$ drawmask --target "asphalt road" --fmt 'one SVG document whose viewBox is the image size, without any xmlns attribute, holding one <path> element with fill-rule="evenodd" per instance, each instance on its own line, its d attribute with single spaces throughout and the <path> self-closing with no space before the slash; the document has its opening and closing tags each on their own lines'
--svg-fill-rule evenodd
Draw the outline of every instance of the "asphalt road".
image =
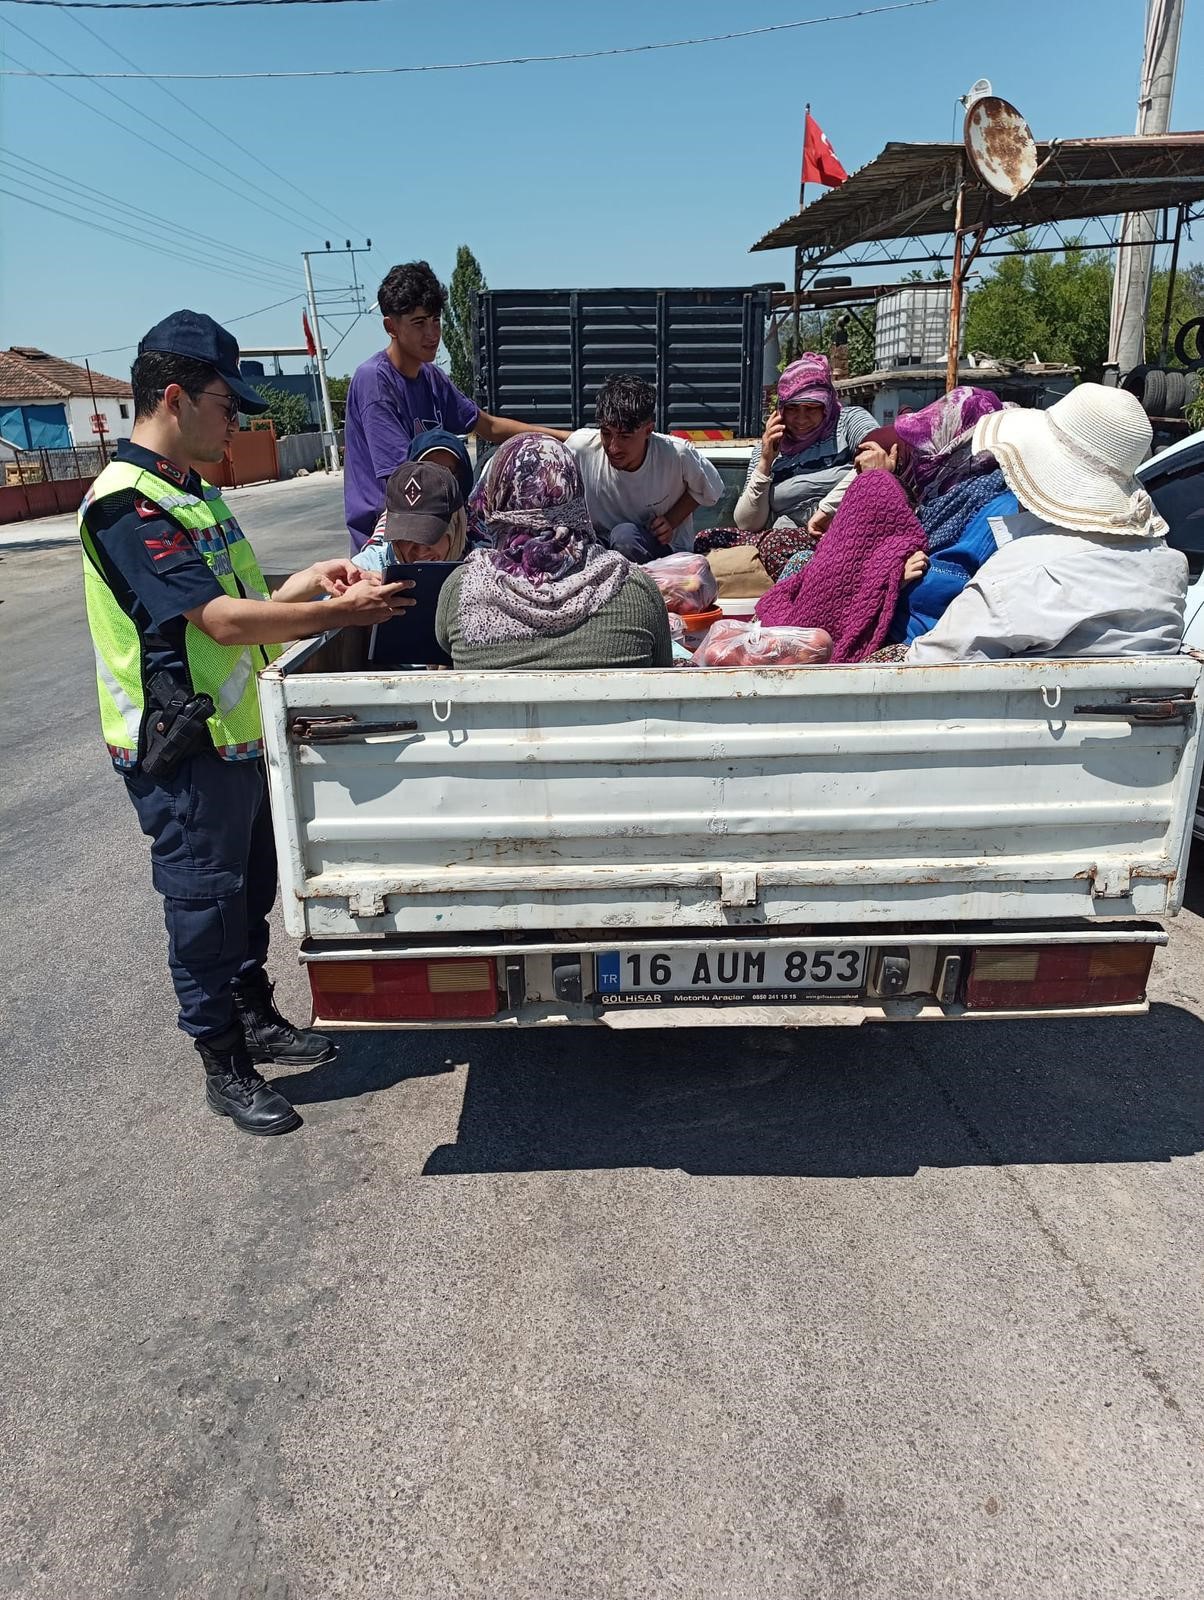
<svg viewBox="0 0 1204 1600">
<path fill-rule="evenodd" d="M 205 1113 L 196 1058 L 175 1030 L 160 920 L 135 819 L 100 747 L 72 530 L 57 522 L 0 551 L 0 868 L 6 887 L 0 945 L 4 1067 L 0 1090 L 0 1594 L 66 1600 L 394 1597 L 910 1600 L 1197 1600 L 1204 1587 L 1204 1373 L 1202 1369 L 1204 922 L 1188 911 L 1157 961 L 1153 1014 L 1134 1022 L 763 1034 L 379 1035 L 347 1040 L 338 1064 L 288 1080 L 307 1122 L 295 1136 L 258 1143 Z M 267 566 L 341 548 L 337 485 L 314 479 L 234 497 Z M 285 1004 L 300 1012 L 306 988 L 282 932 L 275 959 Z"/>
</svg>

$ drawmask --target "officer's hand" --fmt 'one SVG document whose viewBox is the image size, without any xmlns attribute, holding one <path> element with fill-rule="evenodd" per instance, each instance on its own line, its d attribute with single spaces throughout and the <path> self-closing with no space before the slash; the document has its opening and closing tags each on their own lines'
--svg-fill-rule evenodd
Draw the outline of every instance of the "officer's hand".
<svg viewBox="0 0 1204 1600">
<path fill-rule="evenodd" d="M 360 581 L 365 574 L 348 559 L 332 559 L 314 563 L 311 568 L 316 588 L 321 592 L 334 597 L 340 596 L 352 585 Z"/>
<path fill-rule="evenodd" d="M 342 594 L 331 601 L 331 608 L 342 624 L 368 626 L 383 622 L 416 604 L 415 600 L 405 597 L 405 592 L 414 588 L 414 583 L 408 580 L 391 584 L 382 584 L 373 580 L 372 575 L 361 575 L 361 581 L 351 584 Z"/>
</svg>

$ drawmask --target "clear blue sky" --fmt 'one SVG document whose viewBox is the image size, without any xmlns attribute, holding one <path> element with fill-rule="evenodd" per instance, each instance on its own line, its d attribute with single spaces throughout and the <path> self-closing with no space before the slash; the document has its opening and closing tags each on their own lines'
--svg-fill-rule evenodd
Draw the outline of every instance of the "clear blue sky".
<svg viewBox="0 0 1204 1600">
<path fill-rule="evenodd" d="M 850 172 L 891 140 L 950 139 L 956 98 L 981 74 L 1024 110 L 1038 138 L 1132 132 L 1143 33 L 1144 0 L 941 0 L 927 8 L 755 39 L 624 59 L 353 80 L 109 86 L 141 111 L 121 107 L 95 84 L 67 83 L 79 106 L 46 82 L 0 79 L 0 186 L 76 211 L 45 173 L 30 177 L 29 160 L 161 216 L 169 240 L 173 213 L 215 241 L 176 243 L 189 260 L 176 263 L 0 194 L 0 344 L 35 344 L 69 357 L 132 343 L 158 316 L 185 304 L 231 320 L 302 290 L 299 250 L 368 234 L 375 245 L 364 272 L 373 287 L 391 262 L 425 255 L 446 278 L 459 242 L 473 246 L 493 287 L 736 283 L 790 278 L 789 253 L 748 255 L 751 242 L 795 209 L 804 105 L 808 100 Z M 37 67 L 53 66 L 52 51 L 85 69 L 121 69 L 118 58 L 77 24 L 75 15 L 140 68 L 236 70 L 443 61 L 664 40 L 845 10 L 873 0 L 776 0 L 761 11 L 716 0 L 617 1 L 591 8 L 550 0 L 504 6 L 493 0 L 154 12 L 67 13 L 0 2 L 0 55 Z M 1173 126 L 1204 128 L 1204 83 L 1190 65 L 1204 60 L 1204 3 L 1188 3 Z M 300 339 L 300 301 L 236 324 L 244 345 Z M 332 371 L 347 371 L 381 342 L 376 318 L 363 318 L 332 361 Z M 242 281 L 218 242 L 221 238 L 280 263 L 267 282 Z M 273 192 L 279 218 L 258 198 L 227 194 L 200 175 L 224 182 L 240 176 Z M 97 357 L 101 370 L 127 372 L 129 353 Z M 305 196 L 278 183 L 261 162 L 301 187 Z M 233 144 L 196 119 L 185 104 L 227 133 Z M 137 137 L 111 125 L 108 114 L 139 130 Z"/>
</svg>

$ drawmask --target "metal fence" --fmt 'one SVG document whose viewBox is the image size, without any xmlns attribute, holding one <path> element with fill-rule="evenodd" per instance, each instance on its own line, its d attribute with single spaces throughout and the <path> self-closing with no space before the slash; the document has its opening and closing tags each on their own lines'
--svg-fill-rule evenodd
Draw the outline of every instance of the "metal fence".
<svg viewBox="0 0 1204 1600">
<path fill-rule="evenodd" d="M 4 461 L 4 476 L 6 485 L 25 485 L 79 479 L 91 479 L 98 475 L 113 453 L 105 446 L 84 446 L 61 449 L 12 449 L 12 459 Z"/>
</svg>

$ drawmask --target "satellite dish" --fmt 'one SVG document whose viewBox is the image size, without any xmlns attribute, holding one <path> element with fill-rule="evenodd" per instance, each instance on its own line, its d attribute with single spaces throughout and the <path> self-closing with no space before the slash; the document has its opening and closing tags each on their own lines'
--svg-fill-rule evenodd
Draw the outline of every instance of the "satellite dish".
<svg viewBox="0 0 1204 1600">
<path fill-rule="evenodd" d="M 992 86 L 989 80 L 981 76 L 962 99 L 962 104 L 968 109 L 978 101 L 992 95 Z"/>
<path fill-rule="evenodd" d="M 1007 101 L 992 95 L 987 95 L 969 105 L 965 121 L 964 142 L 968 162 L 980 181 L 996 193 L 1011 201 L 1017 199 L 1034 179 L 1038 166 L 1037 147 L 1029 126 L 1020 112 Z"/>
</svg>

